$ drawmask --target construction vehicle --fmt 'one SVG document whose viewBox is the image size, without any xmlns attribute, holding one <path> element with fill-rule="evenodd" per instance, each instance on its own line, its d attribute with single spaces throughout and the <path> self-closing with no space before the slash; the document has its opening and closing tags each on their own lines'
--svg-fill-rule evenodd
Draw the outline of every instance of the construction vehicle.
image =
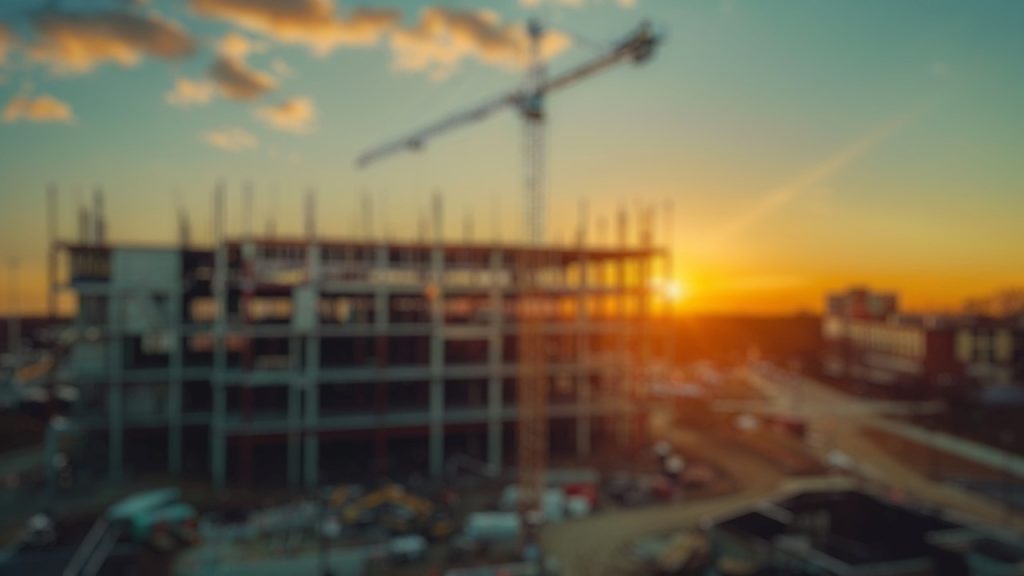
<svg viewBox="0 0 1024 576">
<path fill-rule="evenodd" d="M 455 531 L 455 523 L 447 512 L 439 509 L 434 503 L 427 499 L 408 492 L 399 484 L 388 484 L 362 496 L 342 503 L 340 517 L 343 525 L 353 527 L 365 527 L 371 525 L 383 526 L 392 534 L 407 534 L 418 533 L 432 540 L 445 540 Z"/>
<path fill-rule="evenodd" d="M 166 488 L 139 493 L 124 499 L 111 507 L 96 521 L 76 550 L 62 574 L 66 576 L 96 575 L 118 543 L 123 541 L 150 546 L 161 551 L 169 551 L 179 546 L 193 544 L 197 539 L 197 528 L 198 514 L 194 507 L 182 501 L 180 489 Z"/>
<path fill-rule="evenodd" d="M 400 152 L 421 150 L 429 140 L 452 129 L 484 120 L 496 112 L 509 108 L 518 111 L 523 121 L 525 134 L 523 220 L 524 240 L 531 244 L 542 244 L 545 235 L 544 102 L 548 94 L 567 87 L 621 62 L 643 63 L 651 57 L 660 39 L 646 21 L 637 30 L 606 52 L 567 71 L 549 78 L 540 51 L 543 29 L 538 21 L 529 23 L 529 67 L 524 87 L 507 93 L 468 110 L 454 114 L 398 140 L 367 151 L 357 159 L 357 166 L 364 167 Z M 544 265 L 541 256 L 530 253 L 517 263 L 523 313 L 519 337 L 521 374 L 518 385 L 518 465 L 520 472 L 520 504 L 524 518 L 536 516 L 543 488 L 543 476 L 547 462 L 547 403 L 548 385 L 544 365 L 545 350 L 540 325 L 543 321 L 534 310 L 533 292 Z"/>
</svg>

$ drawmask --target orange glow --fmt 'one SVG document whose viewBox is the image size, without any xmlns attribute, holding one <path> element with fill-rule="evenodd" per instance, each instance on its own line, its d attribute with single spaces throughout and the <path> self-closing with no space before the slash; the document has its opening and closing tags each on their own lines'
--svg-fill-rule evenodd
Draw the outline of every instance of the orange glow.
<svg viewBox="0 0 1024 576">
<path fill-rule="evenodd" d="M 679 302 L 688 298 L 690 294 L 690 289 L 687 283 L 677 280 L 666 280 L 662 286 L 662 295 L 666 301 L 673 303 Z"/>
<path fill-rule="evenodd" d="M 692 294 L 692 284 L 684 279 L 655 277 L 650 280 L 649 285 L 654 297 L 654 312 L 663 314 L 675 312 L 680 304 L 688 300 Z"/>
</svg>

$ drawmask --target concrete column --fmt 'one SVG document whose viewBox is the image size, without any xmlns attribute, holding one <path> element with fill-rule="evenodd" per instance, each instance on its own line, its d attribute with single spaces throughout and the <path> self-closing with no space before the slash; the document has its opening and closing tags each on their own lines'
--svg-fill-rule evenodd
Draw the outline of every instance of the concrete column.
<svg viewBox="0 0 1024 576">
<path fill-rule="evenodd" d="M 124 300 L 123 295 L 112 292 L 110 296 L 110 310 L 108 314 L 107 339 L 107 356 L 109 381 L 107 391 L 107 402 L 109 429 L 108 434 L 108 447 L 109 473 L 111 481 L 120 482 L 123 478 L 124 405 L 123 398 L 124 339 L 121 330 L 124 312 Z"/>
<path fill-rule="evenodd" d="M 377 282 L 374 287 L 374 325 L 376 334 L 385 334 L 390 321 L 389 306 L 389 286 L 384 282 Z M 375 269 L 383 271 L 390 267 L 388 248 L 386 245 L 378 245 L 375 251 Z"/>
<path fill-rule="evenodd" d="M 589 457 L 591 450 L 591 388 L 590 377 L 592 368 L 590 364 L 589 344 L 590 328 L 587 306 L 589 298 L 588 266 L 581 232 L 579 255 L 580 274 L 577 301 L 578 309 L 576 321 L 576 385 L 578 413 L 576 425 L 576 442 L 577 456 L 581 458 Z"/>
<path fill-rule="evenodd" d="M 434 197 L 434 241 L 431 253 L 431 269 L 429 290 L 431 327 L 429 369 L 430 376 L 429 383 L 429 472 L 432 477 L 438 478 L 443 474 L 444 456 L 444 432 L 443 428 L 444 410 L 444 289 L 443 281 L 444 265 L 444 253 L 442 241 L 442 211 L 440 195 Z"/>
<path fill-rule="evenodd" d="M 643 221 L 640 232 L 640 243 L 643 250 L 648 253 L 641 257 L 638 262 L 638 286 L 640 290 L 639 294 L 638 305 L 639 357 L 638 364 L 646 369 L 653 358 L 653 340 L 649 322 L 651 309 L 649 280 L 652 276 L 653 268 L 652 257 L 648 255 L 653 247 L 653 213 L 650 209 L 642 214 Z"/>
<path fill-rule="evenodd" d="M 319 314 L 314 311 L 314 326 L 306 336 L 305 355 L 305 412 L 306 432 L 304 444 L 305 450 L 305 485 L 307 489 L 317 488 L 319 481 L 319 423 L 320 347 Z M 317 307 L 321 291 L 321 251 L 319 245 L 312 243 L 307 246 L 307 264 L 309 268 L 309 281 L 314 291 L 312 302 Z"/>
<path fill-rule="evenodd" d="M 49 318 L 57 318 L 57 279 L 58 253 L 57 249 L 58 221 L 58 190 L 55 184 L 50 184 L 47 188 L 47 312 Z"/>
<path fill-rule="evenodd" d="M 616 265 L 607 259 L 602 259 L 599 263 L 595 263 L 599 271 L 601 280 L 601 381 L 599 393 L 596 397 L 592 395 L 591 401 L 603 408 L 610 402 L 618 399 L 618 391 L 622 386 L 618 370 L 620 354 L 616 346 L 620 345 L 617 334 L 618 321 L 615 317 L 615 307 L 618 297 L 615 276 Z M 614 414 L 603 420 L 602 433 L 610 435 L 612 430 L 606 429 L 610 422 L 614 422 Z"/>
<path fill-rule="evenodd" d="M 287 483 L 290 488 L 296 488 L 301 484 L 302 417 L 302 394 L 304 379 L 299 376 L 302 372 L 301 344 L 303 340 L 299 337 L 293 336 L 289 338 L 289 377 L 287 419 L 288 424 L 287 453 Z"/>
<path fill-rule="evenodd" d="M 502 416 L 503 408 L 503 378 L 502 374 L 504 321 L 503 290 L 499 280 L 503 267 L 502 259 L 503 255 L 500 249 L 495 248 L 491 251 L 490 260 L 491 285 L 489 291 L 489 305 L 491 310 L 488 334 L 488 382 L 487 405 L 488 409 L 487 424 L 487 471 L 489 475 L 496 476 L 500 474 L 503 462 L 503 444 L 502 440 L 503 424 Z"/>
<path fill-rule="evenodd" d="M 438 288 L 431 303 L 431 330 L 429 356 L 429 469 L 431 476 L 438 477 L 442 474 L 444 456 L 443 452 L 444 388 L 444 335 L 443 312 L 443 295 Z"/>
<path fill-rule="evenodd" d="M 630 362 L 632 340 L 631 329 L 628 313 L 628 308 L 632 298 L 628 279 L 629 259 L 622 253 L 618 260 L 616 290 L 619 305 L 618 314 L 619 331 L 618 336 L 618 376 L 619 388 L 616 392 L 617 400 L 625 407 L 629 407 L 629 395 L 633 386 Z M 631 419 L 627 411 L 623 410 L 614 415 L 617 421 L 620 447 L 626 447 L 629 442 Z M 628 247 L 628 217 L 623 209 L 619 215 L 618 237 L 619 249 L 624 252 Z"/>
<path fill-rule="evenodd" d="M 641 215 L 641 221 L 639 239 L 641 247 L 646 253 L 639 259 L 636 285 L 639 291 L 638 302 L 638 316 L 636 321 L 639 350 L 636 356 L 636 366 L 640 368 L 640 378 L 646 380 L 650 378 L 656 360 L 653 349 L 654 337 L 650 320 L 651 310 L 651 288 L 649 282 L 654 270 L 653 259 L 650 255 L 653 245 L 654 209 L 647 209 Z M 639 409 L 629 417 L 634 423 L 634 442 L 641 442 L 646 434 L 643 424 L 646 407 L 642 405 L 643 398 L 634 391 L 644 383 L 634 381 L 631 391 L 632 397 L 629 405 Z"/>
<path fill-rule="evenodd" d="M 318 434 L 319 418 L 319 369 L 320 355 L 319 336 L 315 334 L 307 336 L 305 355 L 306 362 L 305 393 L 306 431 L 304 443 L 305 461 L 305 488 L 315 488 L 319 481 L 319 438 Z"/>
<path fill-rule="evenodd" d="M 378 369 L 385 370 L 389 367 L 390 360 L 388 350 L 388 329 L 390 322 L 390 301 L 389 285 L 384 281 L 374 283 L 374 343 L 376 360 Z M 378 427 L 374 432 L 374 469 L 379 473 L 384 473 L 389 466 L 387 454 L 387 431 Z M 388 396 L 390 383 L 385 380 L 374 383 L 374 412 L 382 417 L 389 410 L 388 406 L 389 402 Z M 384 271 L 390 268 L 389 247 L 382 242 L 375 248 L 374 269 Z"/>
<path fill-rule="evenodd" d="M 226 485 L 226 384 L 227 354 L 225 342 L 228 316 L 227 303 L 227 258 L 226 245 L 219 239 L 215 249 L 214 260 L 213 292 L 216 304 L 216 316 L 213 328 L 213 371 L 211 376 L 212 396 L 212 408 L 210 424 L 210 450 L 212 483 L 216 490 L 222 490 Z"/>
<path fill-rule="evenodd" d="M 168 468 L 171 474 L 180 474 L 182 467 L 182 395 L 184 354 L 182 337 L 183 295 L 180 283 L 169 292 L 167 309 L 168 321 L 167 329 L 171 344 L 169 355 L 168 419 Z"/>
</svg>

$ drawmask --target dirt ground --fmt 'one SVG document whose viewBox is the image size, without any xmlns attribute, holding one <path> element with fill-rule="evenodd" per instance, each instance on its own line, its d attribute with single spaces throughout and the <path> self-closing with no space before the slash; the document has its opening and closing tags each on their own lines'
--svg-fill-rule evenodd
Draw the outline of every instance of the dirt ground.
<svg viewBox="0 0 1024 576">
<path fill-rule="evenodd" d="M 733 444 L 689 430 L 675 430 L 668 436 L 680 451 L 706 461 L 733 479 L 736 490 L 730 494 L 698 499 L 692 498 L 673 503 L 597 514 L 591 517 L 546 527 L 541 536 L 546 553 L 558 559 L 563 576 L 610 574 L 620 574 L 628 570 L 628 555 L 625 549 L 631 541 L 641 536 L 693 526 L 704 517 L 748 505 L 766 497 L 780 487 L 785 474 L 782 470 L 763 459 Z"/>
</svg>

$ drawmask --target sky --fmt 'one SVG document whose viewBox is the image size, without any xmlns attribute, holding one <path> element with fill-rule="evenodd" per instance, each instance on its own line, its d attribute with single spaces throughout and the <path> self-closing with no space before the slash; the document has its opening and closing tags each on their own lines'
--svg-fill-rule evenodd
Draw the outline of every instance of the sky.
<svg viewBox="0 0 1024 576">
<path fill-rule="evenodd" d="M 304 191 L 317 192 L 317 228 L 323 236 L 346 236 L 362 231 L 360 196 L 372 196 L 375 231 L 412 238 L 436 191 L 445 197 L 447 235 L 457 239 L 469 218 L 476 240 L 518 238 L 523 174 L 521 121 L 512 110 L 443 136 L 418 154 L 401 155 L 361 171 L 353 165 L 360 152 L 522 85 L 527 41 L 523 23 L 534 15 L 547 27 L 543 48 L 551 74 L 596 57 L 648 19 L 664 39 L 653 59 L 643 66 L 621 65 L 550 96 L 545 131 L 549 239 L 566 242 L 576 225 L 581 201 L 588 205 L 591 238 L 605 238 L 616 211 L 655 210 L 655 238 L 672 250 L 685 311 L 770 314 L 820 310 L 825 292 L 857 283 L 900 292 L 907 308 L 923 310 L 955 310 L 965 299 L 1024 284 L 1024 169 L 1020 160 L 1024 145 L 1023 3 L 1012 1 L 906 0 L 786 1 L 720 0 L 510 0 L 449 2 L 289 0 L 7 0 L 0 8 L 0 259 L 17 259 L 17 309 L 31 313 L 45 309 L 45 188 L 52 183 L 60 190 L 60 235 L 74 236 L 74 207 L 99 187 L 104 190 L 111 241 L 172 242 L 178 208 L 189 212 L 196 241 L 209 241 L 211 192 L 220 180 L 227 187 L 229 230 L 240 231 L 240 190 L 247 181 L 254 187 L 256 226 L 273 216 L 279 234 L 300 234 Z M 6 266 L 0 284 L 0 309 L 10 310 L 11 283 Z"/>
</svg>

